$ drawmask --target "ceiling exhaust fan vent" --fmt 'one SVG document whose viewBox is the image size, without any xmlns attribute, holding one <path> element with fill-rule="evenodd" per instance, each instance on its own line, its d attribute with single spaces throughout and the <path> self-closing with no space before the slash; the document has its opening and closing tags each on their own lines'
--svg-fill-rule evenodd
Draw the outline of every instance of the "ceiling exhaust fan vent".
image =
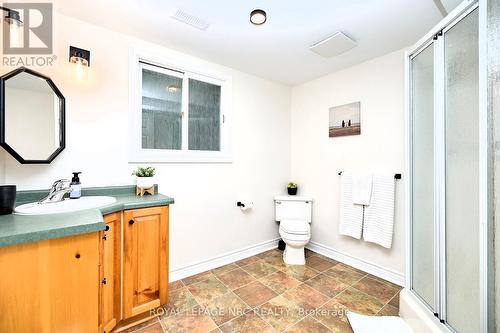
<svg viewBox="0 0 500 333">
<path fill-rule="evenodd" d="M 175 14 L 171 16 L 173 18 L 181 22 L 203 31 L 207 29 L 209 27 L 209 23 L 195 16 L 185 12 L 181 10 L 177 10 Z"/>
<path fill-rule="evenodd" d="M 338 32 L 327 38 L 312 45 L 309 49 L 313 52 L 324 57 L 328 58 L 339 55 L 353 48 L 357 45 L 355 41 L 347 36 L 343 32 Z"/>
</svg>

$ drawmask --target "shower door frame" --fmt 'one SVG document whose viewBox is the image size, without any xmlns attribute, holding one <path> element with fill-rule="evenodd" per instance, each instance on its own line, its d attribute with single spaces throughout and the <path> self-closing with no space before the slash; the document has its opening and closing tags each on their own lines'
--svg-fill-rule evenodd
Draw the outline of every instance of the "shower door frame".
<svg viewBox="0 0 500 333">
<path fill-rule="evenodd" d="M 469 14 L 478 8 L 479 26 L 479 120 L 479 225 L 480 305 L 480 333 L 488 333 L 488 289 L 489 261 L 488 245 L 489 241 L 488 224 L 491 218 L 488 210 L 490 198 L 490 173 L 489 169 L 490 141 L 488 129 L 486 44 L 487 14 L 487 0 L 465 0 L 412 47 L 405 53 L 405 85 L 406 145 L 407 149 L 406 160 L 406 171 L 409 176 L 405 189 L 408 200 L 406 207 L 406 288 L 428 314 L 430 318 L 446 332 L 456 332 L 446 321 L 446 245 L 445 174 L 445 68 L 444 37 L 433 39 L 436 34 L 443 34 Z M 412 118 L 412 59 L 429 46 L 433 47 L 434 59 L 434 133 L 434 238 L 433 242 L 434 250 L 434 310 L 413 289 L 413 259 L 412 184 L 413 176 L 412 171 L 413 147 Z"/>
</svg>

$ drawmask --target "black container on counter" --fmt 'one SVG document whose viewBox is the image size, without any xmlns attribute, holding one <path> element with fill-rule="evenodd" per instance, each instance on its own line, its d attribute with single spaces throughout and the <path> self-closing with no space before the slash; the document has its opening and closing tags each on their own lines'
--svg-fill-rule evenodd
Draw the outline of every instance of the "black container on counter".
<svg viewBox="0 0 500 333">
<path fill-rule="evenodd" d="M 13 212 L 16 200 L 16 186 L 14 185 L 1 185 L 0 188 L 0 215 L 5 215 L 10 214 Z"/>
</svg>

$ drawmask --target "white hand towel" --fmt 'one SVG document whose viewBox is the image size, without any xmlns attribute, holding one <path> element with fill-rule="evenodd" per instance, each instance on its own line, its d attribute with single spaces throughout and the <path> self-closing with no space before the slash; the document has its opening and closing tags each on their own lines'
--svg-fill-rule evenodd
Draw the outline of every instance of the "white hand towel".
<svg viewBox="0 0 500 333">
<path fill-rule="evenodd" d="M 354 173 L 352 183 L 353 184 L 352 188 L 353 198 L 353 203 L 359 205 L 369 205 L 372 193 L 372 186 L 373 174 L 358 174 Z"/>
<path fill-rule="evenodd" d="M 352 237 L 358 239 L 362 238 L 361 237 L 363 222 L 363 206 L 359 205 L 354 205 L 352 199 L 352 175 L 347 172 L 343 172 L 341 176 L 341 184 L 340 207 L 340 219 L 339 230 L 340 234 Z"/>
<path fill-rule="evenodd" d="M 365 241 L 376 243 L 386 248 L 390 248 L 392 245 L 392 241 L 394 222 L 394 206 L 395 186 L 394 175 L 374 175 L 371 200 L 370 205 L 365 207 L 364 216 L 363 237 Z"/>
</svg>

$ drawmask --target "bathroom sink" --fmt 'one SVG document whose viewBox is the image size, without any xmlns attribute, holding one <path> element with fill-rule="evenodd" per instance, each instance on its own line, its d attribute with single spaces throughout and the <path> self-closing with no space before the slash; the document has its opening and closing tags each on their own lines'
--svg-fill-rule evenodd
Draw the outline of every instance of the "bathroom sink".
<svg viewBox="0 0 500 333">
<path fill-rule="evenodd" d="M 117 201 L 114 197 L 104 196 L 88 196 L 77 199 L 68 199 L 58 202 L 40 204 L 36 202 L 20 205 L 14 209 L 14 213 L 22 215 L 35 215 L 52 214 L 73 212 L 93 208 L 98 208 L 112 204 Z"/>
</svg>

